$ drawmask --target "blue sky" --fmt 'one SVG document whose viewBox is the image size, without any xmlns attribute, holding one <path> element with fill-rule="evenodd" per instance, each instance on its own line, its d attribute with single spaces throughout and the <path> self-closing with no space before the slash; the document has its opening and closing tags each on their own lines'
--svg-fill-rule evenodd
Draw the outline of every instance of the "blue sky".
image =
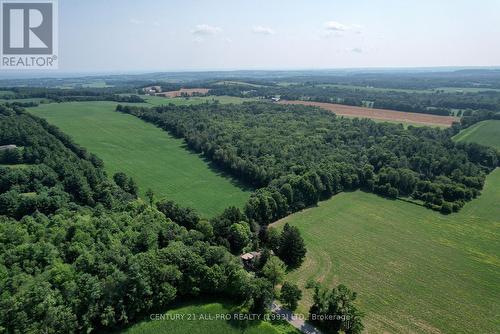
<svg viewBox="0 0 500 334">
<path fill-rule="evenodd" d="M 325 0 L 211 0 L 154 1 L 112 0 L 59 0 L 59 66 L 61 71 L 83 72 L 88 71 L 130 71 L 240 69 L 297 69 L 365 67 L 491 66 L 500 66 L 500 0 L 353 0 L 349 1 Z"/>
</svg>

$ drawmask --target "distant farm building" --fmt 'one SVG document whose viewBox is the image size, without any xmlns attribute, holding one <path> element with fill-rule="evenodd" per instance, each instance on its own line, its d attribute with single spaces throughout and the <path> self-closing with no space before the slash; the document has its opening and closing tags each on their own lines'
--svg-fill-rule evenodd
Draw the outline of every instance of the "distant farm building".
<svg viewBox="0 0 500 334">
<path fill-rule="evenodd" d="M 243 254 L 240 257 L 242 261 L 247 268 L 252 268 L 255 262 L 258 261 L 261 255 L 261 252 L 259 252 L 253 251 L 255 252 L 251 252 Z"/>
<path fill-rule="evenodd" d="M 278 96 L 274 96 L 276 97 L 272 97 L 271 100 L 272 102 L 276 103 L 280 101 L 282 99 Z"/>
<path fill-rule="evenodd" d="M 143 92 L 147 95 L 149 95 L 153 96 L 161 92 L 162 91 L 161 86 L 151 86 L 143 88 Z"/>
</svg>

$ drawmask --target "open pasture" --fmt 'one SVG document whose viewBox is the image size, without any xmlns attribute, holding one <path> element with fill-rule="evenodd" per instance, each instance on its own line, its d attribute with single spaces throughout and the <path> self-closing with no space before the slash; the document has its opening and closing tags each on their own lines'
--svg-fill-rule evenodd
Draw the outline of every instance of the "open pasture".
<svg viewBox="0 0 500 334">
<path fill-rule="evenodd" d="M 186 148 L 183 140 L 173 137 L 164 131 L 133 116 L 115 112 L 116 102 L 70 102 L 72 103 L 45 104 L 29 109 L 32 113 L 45 119 L 69 135 L 79 144 L 104 160 L 106 170 L 110 176 L 119 171 L 123 171 L 134 178 L 139 185 L 141 197 L 150 187 L 155 193 L 157 198 L 167 198 L 175 201 L 181 205 L 194 208 L 205 218 L 213 216 L 229 206 L 233 205 L 239 207 L 243 206 L 249 196 L 250 192 L 244 189 L 234 180 L 220 173 L 208 162 Z"/>
</svg>

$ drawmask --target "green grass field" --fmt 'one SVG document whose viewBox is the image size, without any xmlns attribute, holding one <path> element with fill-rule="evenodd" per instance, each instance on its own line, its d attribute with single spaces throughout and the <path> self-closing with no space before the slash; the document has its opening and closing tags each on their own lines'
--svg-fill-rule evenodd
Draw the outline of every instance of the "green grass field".
<svg viewBox="0 0 500 334">
<path fill-rule="evenodd" d="M 140 96 L 150 104 L 156 106 L 163 105 L 171 103 L 177 105 L 190 105 L 203 103 L 207 102 L 211 102 L 216 100 L 220 103 L 232 103 L 237 104 L 242 103 L 248 101 L 254 101 L 257 99 L 251 98 L 243 98 L 228 96 L 215 96 L 193 97 L 185 98 L 181 97 L 173 98 L 169 98 L 158 96 Z"/>
<path fill-rule="evenodd" d="M 209 334 L 297 334 L 301 333 L 286 323 L 282 323 L 258 321 L 252 322 L 245 327 L 245 322 L 241 321 L 227 321 L 223 319 L 216 319 L 217 315 L 238 313 L 238 310 L 231 303 L 208 302 L 210 303 L 200 303 L 183 306 L 173 309 L 167 312 L 165 318 L 155 318 L 163 320 L 145 320 L 119 333 L 124 334 Z M 184 316 L 184 319 L 172 320 L 176 316 Z"/>
<path fill-rule="evenodd" d="M 278 223 L 280 227 L 286 222 L 298 227 L 304 236 L 308 249 L 306 261 L 300 269 L 289 274 L 287 279 L 304 287 L 308 279 L 319 280 L 331 286 L 343 282 L 359 293 L 359 306 L 367 313 L 365 322 L 368 333 L 498 333 L 500 329 L 500 235 L 500 168 L 488 176 L 483 195 L 469 203 L 458 213 L 447 216 L 404 201 L 393 201 L 360 191 L 340 194 L 318 206 L 287 217 Z M 311 302 L 312 291 L 305 289 L 305 297 L 298 310 L 306 313 Z"/>
<path fill-rule="evenodd" d="M 0 97 L 9 96 L 15 95 L 14 94 L 14 92 L 12 91 L 4 90 L 0 90 Z"/>
<path fill-rule="evenodd" d="M 252 87 L 266 87 L 263 85 L 259 84 L 255 84 L 247 82 L 241 81 L 231 81 L 225 80 L 227 81 L 220 81 L 215 84 L 218 85 L 244 85 Z"/>
<path fill-rule="evenodd" d="M 492 92 L 490 91 L 496 92 L 500 92 L 500 89 L 492 88 L 482 88 L 478 87 L 476 88 L 468 87 L 464 88 L 456 87 L 441 87 L 434 90 L 437 90 L 446 92 L 457 93 L 467 93 L 488 92 Z"/>
<path fill-rule="evenodd" d="M 454 137 L 454 140 L 461 142 L 474 142 L 485 145 L 491 146 L 500 149 L 500 120 L 488 120 L 477 123 L 470 127 L 462 131 Z"/>
<path fill-rule="evenodd" d="M 172 137 L 166 132 L 133 116 L 114 112 L 116 102 L 72 102 L 57 104 L 45 104 L 28 110 L 34 114 L 44 118 L 72 137 L 76 142 L 101 158 L 105 163 L 105 167 L 110 176 L 118 171 L 122 171 L 133 177 L 138 182 L 142 196 L 149 187 L 154 190 L 158 198 L 172 199 L 181 205 L 191 207 L 204 217 L 211 217 L 231 205 L 242 207 L 251 192 L 242 189 L 235 181 L 216 171 L 197 154 L 191 152 L 186 149 L 183 140 Z"/>
</svg>

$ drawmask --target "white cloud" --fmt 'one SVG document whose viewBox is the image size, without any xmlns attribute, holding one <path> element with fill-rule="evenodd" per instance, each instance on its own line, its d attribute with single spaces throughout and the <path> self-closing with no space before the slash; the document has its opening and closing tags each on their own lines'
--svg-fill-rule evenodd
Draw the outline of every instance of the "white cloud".
<svg viewBox="0 0 500 334">
<path fill-rule="evenodd" d="M 358 24 L 345 24 L 335 21 L 327 21 L 329 22 L 325 22 L 324 26 L 327 31 L 332 32 L 342 32 L 353 31 L 358 34 L 360 34 L 363 27 L 364 26 L 362 26 Z"/>
<path fill-rule="evenodd" d="M 192 29 L 192 33 L 196 35 L 214 35 L 221 32 L 222 30 L 220 27 L 207 25 L 208 24 L 199 24 L 201 25 L 197 25 L 193 31 Z"/>
<path fill-rule="evenodd" d="M 350 26 L 346 25 L 336 21 L 329 21 L 324 24 L 326 30 L 337 31 L 345 31 L 350 30 Z"/>
<path fill-rule="evenodd" d="M 276 33 L 275 32 L 272 28 L 264 26 L 260 26 L 254 26 L 252 29 L 253 32 L 257 34 L 271 35 Z"/>
</svg>

